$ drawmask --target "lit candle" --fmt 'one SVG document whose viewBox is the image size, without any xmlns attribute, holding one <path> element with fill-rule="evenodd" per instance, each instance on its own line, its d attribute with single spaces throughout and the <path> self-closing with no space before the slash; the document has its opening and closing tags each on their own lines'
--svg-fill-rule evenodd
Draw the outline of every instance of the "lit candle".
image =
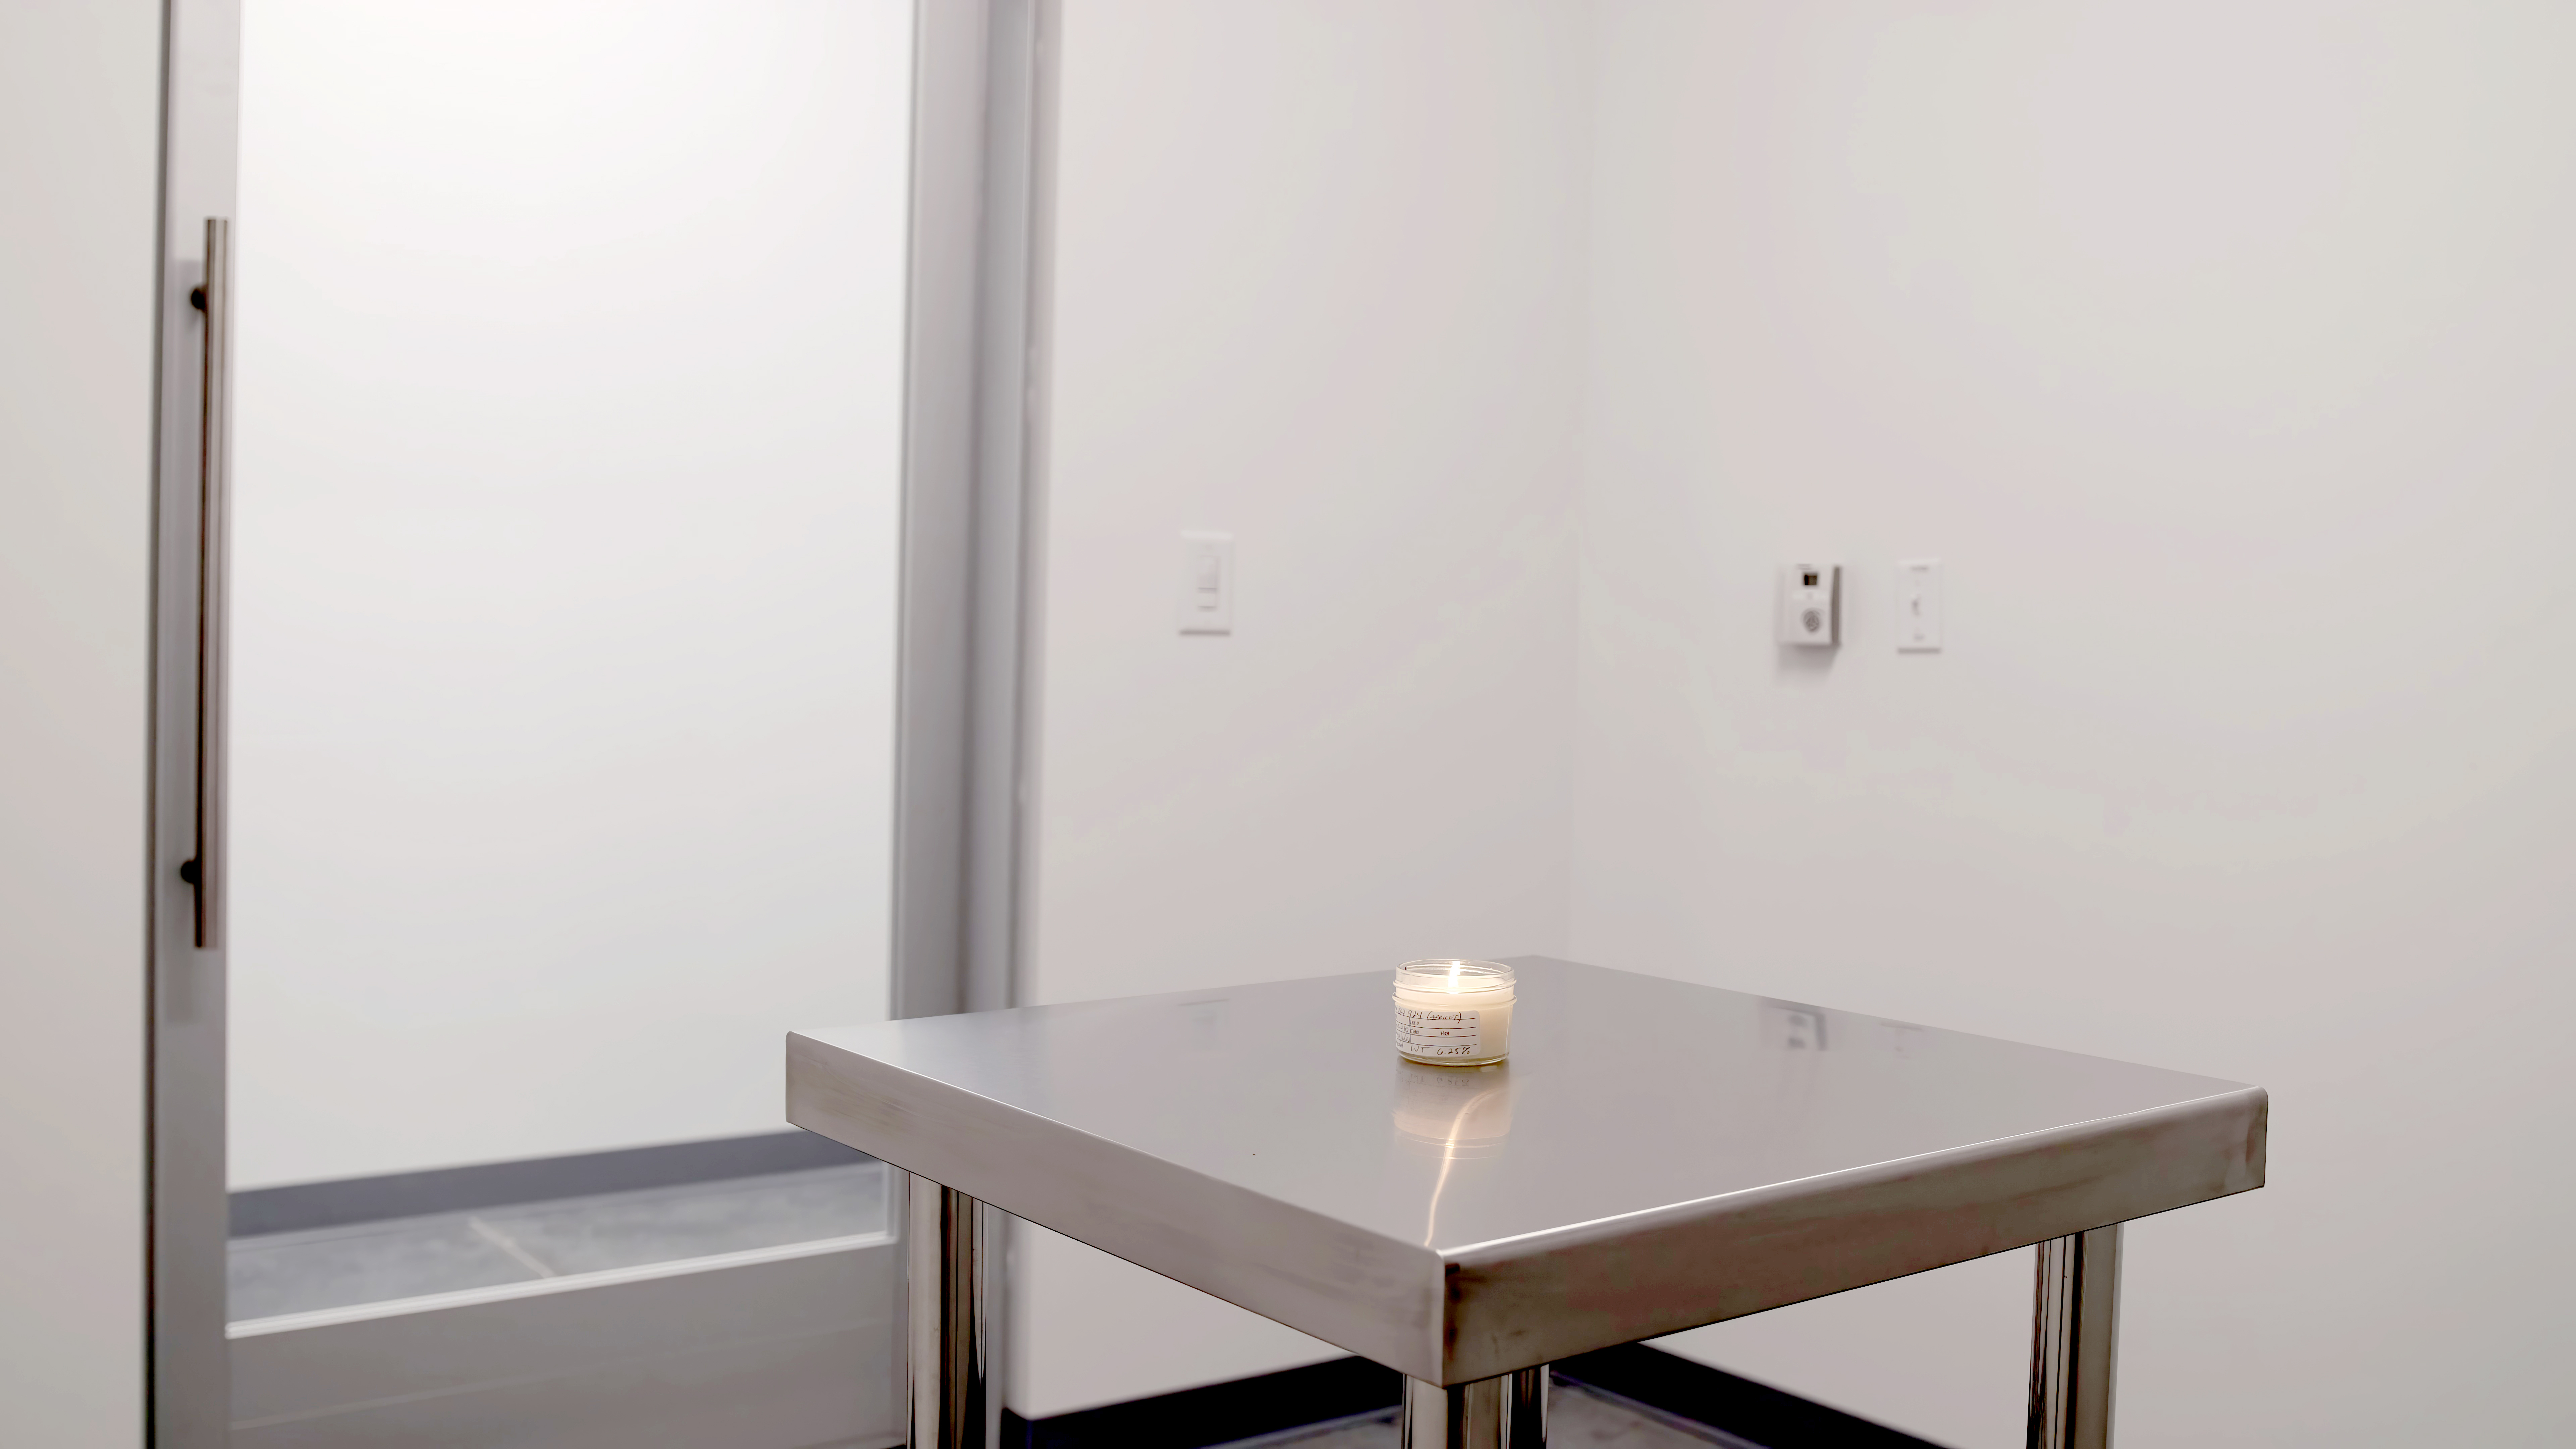
<svg viewBox="0 0 2576 1449">
<path fill-rule="evenodd" d="M 1496 963 L 1459 959 L 1412 960 L 1397 968 L 1393 985 L 1398 1053 L 1407 1059 L 1437 1065 L 1479 1065 L 1507 1057 L 1516 987 L 1513 968 Z"/>
</svg>

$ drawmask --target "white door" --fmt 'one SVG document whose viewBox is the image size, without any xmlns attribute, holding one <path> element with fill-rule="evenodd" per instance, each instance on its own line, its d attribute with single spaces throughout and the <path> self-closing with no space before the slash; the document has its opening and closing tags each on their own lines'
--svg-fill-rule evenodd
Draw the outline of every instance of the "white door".
<svg viewBox="0 0 2576 1449">
<path fill-rule="evenodd" d="M 780 1037 L 790 1026 L 886 1015 L 912 7 L 903 0 L 246 0 L 243 29 L 234 373 L 229 1106 L 235 1443 L 463 1442 L 818 1443 L 876 1431 L 859 1357 L 890 1362 L 891 1288 L 868 1254 L 890 1231 L 881 1170 L 782 1122 Z M 786 1380 L 836 1363 L 840 1397 L 767 1425 L 722 1417 L 727 1396 L 775 1404 Z M 845 1297 L 796 1295 L 836 1273 Z"/>
</svg>

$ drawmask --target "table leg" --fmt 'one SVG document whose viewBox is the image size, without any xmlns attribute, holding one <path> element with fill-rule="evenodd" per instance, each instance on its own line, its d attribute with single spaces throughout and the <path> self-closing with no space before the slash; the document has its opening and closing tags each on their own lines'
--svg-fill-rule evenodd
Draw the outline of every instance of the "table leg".
<svg viewBox="0 0 2576 1449">
<path fill-rule="evenodd" d="M 2027 1442 L 2029 1449 L 2108 1449 L 2111 1440 L 2122 1225 L 2114 1225 L 2040 1243 L 2039 1247 Z"/>
<path fill-rule="evenodd" d="M 1547 1437 L 1549 1370 L 1543 1365 L 1447 1388 L 1409 1377 L 1404 1380 L 1401 1427 L 1401 1449 L 1544 1449 Z"/>
<path fill-rule="evenodd" d="M 908 1182 L 907 1233 L 909 1281 L 909 1398 L 907 1443 L 910 1449 L 994 1449 L 997 1414 L 989 1397 L 987 1276 L 993 1247 L 989 1215 L 978 1200 L 913 1173 Z"/>
</svg>

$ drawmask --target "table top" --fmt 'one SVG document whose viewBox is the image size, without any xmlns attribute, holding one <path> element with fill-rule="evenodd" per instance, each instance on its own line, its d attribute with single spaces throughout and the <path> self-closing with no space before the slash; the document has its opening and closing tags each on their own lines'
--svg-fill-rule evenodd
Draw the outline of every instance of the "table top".
<svg viewBox="0 0 2576 1449">
<path fill-rule="evenodd" d="M 790 1121 L 1417 1378 L 1449 1385 L 1774 1307 L 2261 1186 L 2267 1094 L 2238 1083 L 1545 958 L 1521 958 L 1509 1061 L 1484 1068 L 1418 1066 L 1394 1055 L 1390 971 L 900 1021 L 788 1037 Z"/>
</svg>

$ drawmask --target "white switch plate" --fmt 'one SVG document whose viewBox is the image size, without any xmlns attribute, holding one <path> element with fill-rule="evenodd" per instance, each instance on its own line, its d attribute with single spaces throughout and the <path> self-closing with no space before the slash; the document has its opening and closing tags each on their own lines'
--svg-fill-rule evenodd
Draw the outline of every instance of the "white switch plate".
<svg viewBox="0 0 2576 1449">
<path fill-rule="evenodd" d="M 1945 623 L 1942 564 L 1938 558 L 1901 560 L 1896 564 L 1895 614 L 1895 636 L 1899 652 L 1938 652 L 1943 648 Z"/>
<path fill-rule="evenodd" d="M 1181 535 L 1183 543 L 1183 570 L 1179 608 L 1179 631 L 1185 634 L 1231 634 L 1235 579 L 1232 535 L 1223 532 L 1185 531 Z"/>
<path fill-rule="evenodd" d="M 1780 571 L 1776 623 L 1777 641 L 1783 645 L 1805 647 L 1835 647 L 1839 641 L 1840 591 L 1840 565 L 1812 563 L 1785 564 Z"/>
</svg>

